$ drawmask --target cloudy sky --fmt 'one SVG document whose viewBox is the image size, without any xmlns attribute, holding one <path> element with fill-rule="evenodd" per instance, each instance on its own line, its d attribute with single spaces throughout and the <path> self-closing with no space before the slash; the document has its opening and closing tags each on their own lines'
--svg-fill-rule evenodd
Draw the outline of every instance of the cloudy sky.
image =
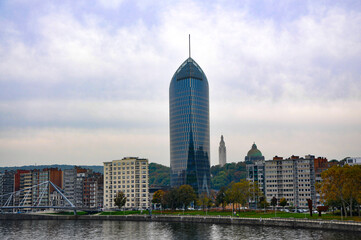
<svg viewBox="0 0 361 240">
<path fill-rule="evenodd" d="M 217 164 L 220 135 L 224 135 L 227 148 L 227 161 L 232 162 L 242 161 L 254 141 L 265 157 L 300 155 L 312 154 L 330 159 L 341 159 L 348 156 L 361 156 L 361 1 L 265 1 L 153 1 L 147 0 L 139 1 L 115 0 L 81 1 L 1 0 L 0 5 L 0 166 L 17 166 L 33 164 L 59 164 L 100 165 L 104 162 L 128 156 L 138 156 L 169 166 L 169 120 L 168 91 L 171 78 L 178 67 L 188 56 L 188 33 L 192 39 L 192 56 L 206 73 L 210 87 L 211 165 Z"/>
</svg>

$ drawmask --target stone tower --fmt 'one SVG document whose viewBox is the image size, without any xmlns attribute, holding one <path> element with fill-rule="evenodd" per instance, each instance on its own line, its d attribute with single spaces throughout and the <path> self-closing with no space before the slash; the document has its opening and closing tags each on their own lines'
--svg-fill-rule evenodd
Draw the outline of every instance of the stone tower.
<svg viewBox="0 0 361 240">
<path fill-rule="evenodd" d="M 224 166 L 225 165 L 227 161 L 226 160 L 226 148 L 225 143 L 223 137 L 223 135 L 221 135 L 221 139 L 219 149 L 219 164 L 220 166 Z"/>
</svg>

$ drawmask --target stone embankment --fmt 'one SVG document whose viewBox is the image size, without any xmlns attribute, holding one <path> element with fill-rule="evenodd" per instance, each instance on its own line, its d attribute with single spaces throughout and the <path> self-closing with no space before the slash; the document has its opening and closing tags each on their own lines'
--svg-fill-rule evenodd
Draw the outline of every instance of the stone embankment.
<svg viewBox="0 0 361 240">
<path fill-rule="evenodd" d="M 219 224 L 251 225 L 282 227 L 297 228 L 319 229 L 326 230 L 351 231 L 361 232 L 361 223 L 352 221 L 321 220 L 298 219 L 288 218 L 236 218 L 220 216 L 198 216 L 176 215 L 128 215 L 124 216 L 120 215 L 79 215 L 75 216 L 42 214 L 0 214 L 0 221 L 3 220 L 102 220 L 125 221 L 145 221 L 168 222 L 204 223 Z"/>
</svg>

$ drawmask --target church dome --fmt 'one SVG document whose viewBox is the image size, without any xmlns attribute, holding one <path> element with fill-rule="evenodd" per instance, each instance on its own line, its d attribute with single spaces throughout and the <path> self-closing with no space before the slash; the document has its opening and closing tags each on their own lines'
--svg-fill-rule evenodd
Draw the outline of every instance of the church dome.
<svg viewBox="0 0 361 240">
<path fill-rule="evenodd" d="M 252 146 L 252 148 L 248 151 L 247 156 L 248 157 L 262 157 L 262 154 L 260 150 L 258 150 L 256 145 L 255 142 Z"/>
</svg>

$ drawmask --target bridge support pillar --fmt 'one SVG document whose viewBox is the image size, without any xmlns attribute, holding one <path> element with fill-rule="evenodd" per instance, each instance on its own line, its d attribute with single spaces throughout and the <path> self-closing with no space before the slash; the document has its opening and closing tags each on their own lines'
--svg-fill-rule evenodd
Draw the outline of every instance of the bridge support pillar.
<svg viewBox="0 0 361 240">
<path fill-rule="evenodd" d="M 78 210 L 74 209 L 74 215 L 77 215 L 77 211 Z"/>
</svg>

